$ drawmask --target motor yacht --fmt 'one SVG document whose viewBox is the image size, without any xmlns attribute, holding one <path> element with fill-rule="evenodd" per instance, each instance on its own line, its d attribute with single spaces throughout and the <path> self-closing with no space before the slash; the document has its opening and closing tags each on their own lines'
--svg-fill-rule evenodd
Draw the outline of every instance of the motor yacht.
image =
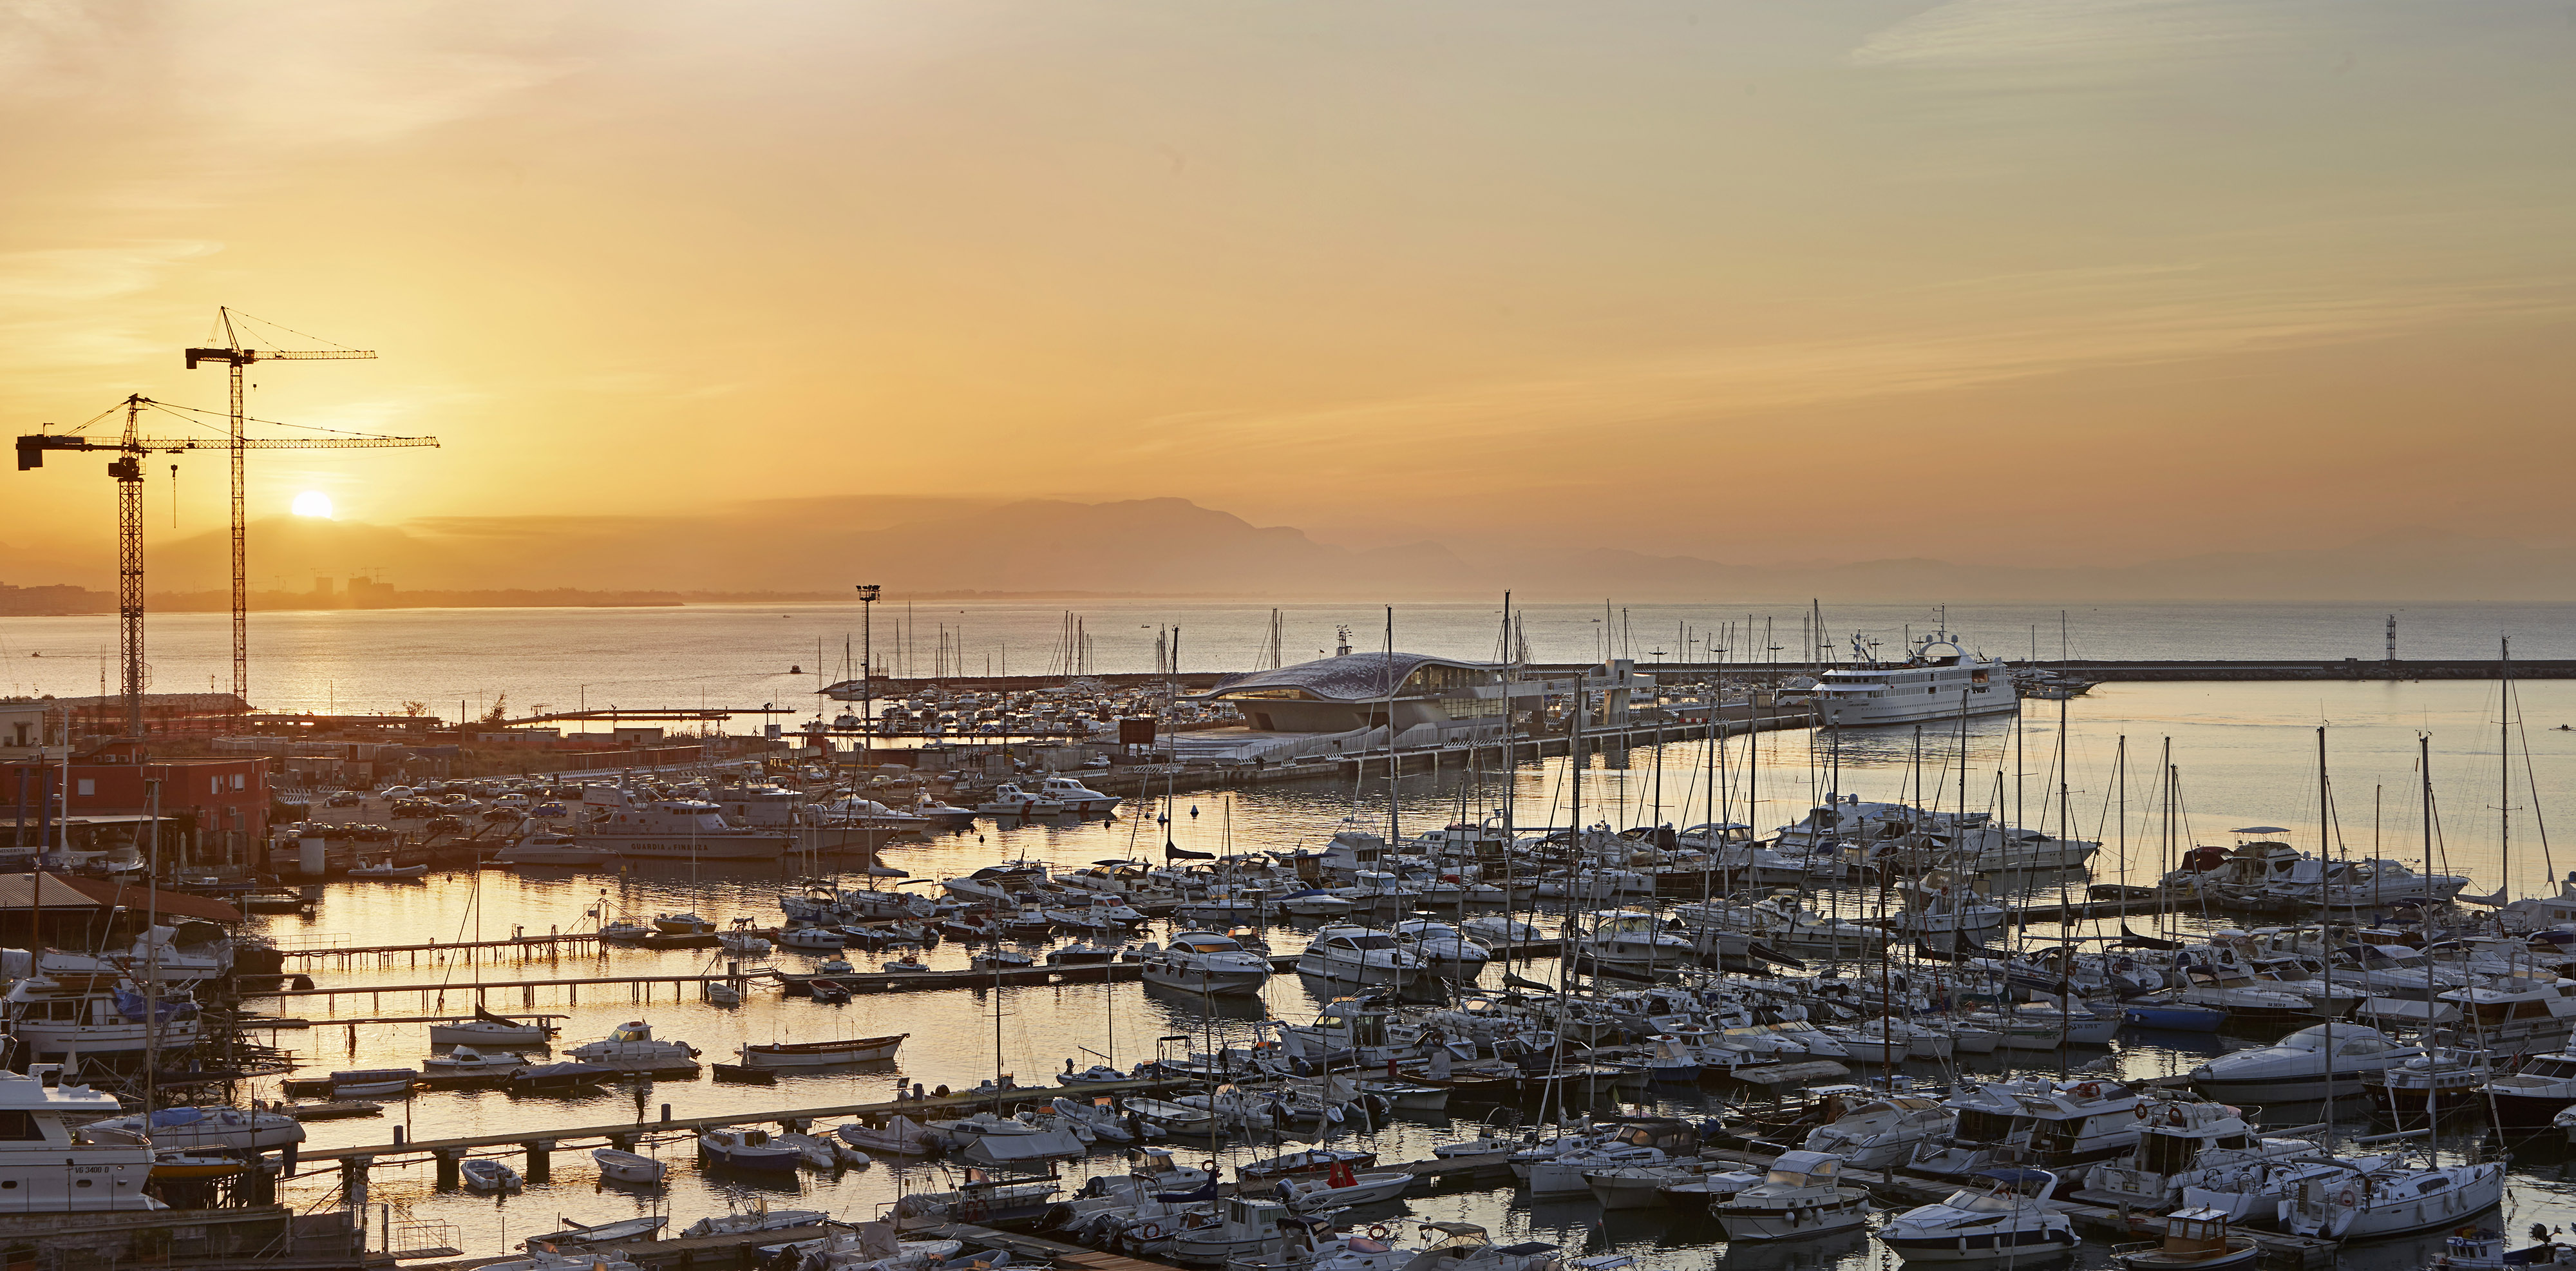
<svg viewBox="0 0 2576 1271">
<path fill-rule="evenodd" d="M 1910 1160 L 1918 1145 L 1949 1132 L 1953 1115 L 1937 1100 L 1915 1094 L 1838 1101 L 1827 1109 L 1832 1119 L 1810 1131 L 1801 1145 L 1806 1150 L 1833 1155 L 1846 1161 L 1851 1168 L 1882 1171 Z"/>
<path fill-rule="evenodd" d="M 1892 1218 L 1877 1235 L 1880 1241 L 1907 1263 L 1943 1263 L 2034 1262 L 2073 1250 L 2080 1242 L 2070 1216 L 2049 1198 L 2058 1181 L 2055 1174 L 2045 1169 L 1988 1169 L 1976 1175 L 1982 1186 L 1963 1187 L 1938 1203 L 1918 1207 Z"/>
<path fill-rule="evenodd" d="M 112 980 L 107 977 L 62 977 L 29 975 L 16 981 L 0 1000 L 0 1021 L 30 1055 L 90 1055 L 137 1052 L 156 1047 L 165 1054 L 187 1051 L 198 1042 L 202 1027 L 193 995 L 186 989 L 168 985 L 148 994 L 129 980 Z"/>
<path fill-rule="evenodd" d="M 1576 941 L 1575 954 L 1606 966 L 1621 968 L 1682 967 L 1696 964 L 1696 948 L 1687 937 L 1670 932 L 1653 914 L 1623 909 L 1601 917 L 1590 931 Z"/>
<path fill-rule="evenodd" d="M 1969 652 L 1944 630 L 1918 637 L 1901 663 L 1881 663 L 1864 636 L 1853 636 L 1854 665 L 1825 671 L 1808 690 L 1820 722 L 1833 727 L 1869 727 L 2018 711 L 2019 694 L 2007 663 Z"/>
<path fill-rule="evenodd" d="M 1142 977 L 1147 983 L 1194 992 L 1226 995 L 1258 993 L 1273 973 L 1269 959 L 1248 950 L 1231 936 L 1205 931 L 1185 931 L 1176 934 L 1168 945 L 1143 961 Z"/>
<path fill-rule="evenodd" d="M 2500 1126 L 2523 1128 L 2549 1126 L 2562 1110 L 2576 1106 L 2576 1046 L 2558 1053 L 2531 1057 L 2524 1060 L 2513 1073 L 2491 1077 L 2480 1090 Z"/>
<path fill-rule="evenodd" d="M 1069 777 L 1049 777 L 1041 781 L 1037 794 L 1040 799 L 1052 801 L 1077 814 L 1103 814 L 1113 811 L 1121 801 L 1119 796 L 1102 793 L 1089 788 L 1078 779 Z"/>
<path fill-rule="evenodd" d="M 1866 1190 L 1839 1185 L 1844 1160 L 1828 1153 L 1800 1150 L 1781 1153 L 1770 1165 L 1762 1182 L 1711 1203 L 1709 1212 L 1731 1241 L 1763 1241 L 1810 1237 L 1857 1228 L 1865 1223 L 1871 1208 Z"/>
<path fill-rule="evenodd" d="M 1343 983 L 1400 987 L 1413 983 L 1426 970 L 1423 957 L 1401 946 L 1390 934 L 1370 928 L 1350 925 L 1328 925 L 1322 928 L 1295 964 L 1299 972 Z"/>
<path fill-rule="evenodd" d="M 696 1140 L 700 1149 L 715 1165 L 762 1172 L 794 1172 L 804 1161 L 804 1152 L 796 1146 L 776 1142 L 764 1130 L 724 1127 L 712 1127 L 701 1132 Z"/>
<path fill-rule="evenodd" d="M 716 804 L 694 799 L 637 799 L 616 786 L 586 786 L 581 809 L 570 832 L 578 845 L 606 850 L 627 859 L 700 860 L 775 860 L 790 850 L 791 836 L 781 832 L 738 827 L 728 822 Z"/>
<path fill-rule="evenodd" d="M 1392 930 L 1398 941 L 1418 954 L 1436 971 L 1442 974 L 1472 978 L 1481 972 L 1491 958 L 1491 952 L 1486 946 L 1464 934 L 1459 928 L 1435 919 L 1407 919 L 1397 923 Z"/>
<path fill-rule="evenodd" d="M 2361 1079 L 2421 1052 L 2415 1048 L 2398 1045 L 2376 1029 L 2359 1024 L 2328 1022 L 2301 1029 L 2274 1046 L 2235 1051 L 2215 1058 L 2191 1070 L 2191 1087 L 2211 1099 L 2257 1103 L 2311 1101 L 2362 1093 Z"/>
<path fill-rule="evenodd" d="M 2140 1116 L 2138 1142 L 2120 1157 L 2094 1164 L 2084 1174 L 2075 1198 L 2097 1204 L 2143 1210 L 2182 1204 L 2188 1188 L 2227 1190 L 2281 1161 L 2318 1153 L 2318 1144 L 2309 1137 L 2264 1136 L 2240 1108 L 2214 1103 L 2178 1100 L 2148 1105 Z M 2321 1127 L 2309 1127 L 2291 1134 L 2313 1133 Z"/>
<path fill-rule="evenodd" d="M 617 1027 L 605 1038 L 573 1048 L 568 1053 L 572 1058 L 585 1063 L 626 1071 L 644 1072 L 695 1068 L 699 1051 L 681 1042 L 656 1040 L 649 1024 L 642 1021 L 630 1021 Z"/>
<path fill-rule="evenodd" d="M 254 1153 L 306 1140 L 303 1124 L 285 1114 L 220 1106 L 166 1108 L 92 1122 L 81 1127 L 81 1136 L 92 1142 L 110 1142 L 109 1135 L 119 1136 L 117 1140 L 165 1149 L 221 1148 Z"/>
</svg>

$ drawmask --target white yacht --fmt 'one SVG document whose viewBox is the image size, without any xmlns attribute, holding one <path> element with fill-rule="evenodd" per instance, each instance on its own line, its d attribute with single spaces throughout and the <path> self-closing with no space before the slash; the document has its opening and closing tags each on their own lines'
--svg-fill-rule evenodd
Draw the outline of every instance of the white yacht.
<svg viewBox="0 0 2576 1271">
<path fill-rule="evenodd" d="M 1731 1241 L 1773 1240 L 1816 1236 L 1863 1226 L 1871 1210 L 1866 1190 L 1838 1185 L 1844 1161 L 1826 1153 L 1801 1150 L 1782 1153 L 1773 1160 L 1762 1182 L 1711 1203 L 1709 1211 Z"/>
<path fill-rule="evenodd" d="M 1878 663 L 1861 637 L 1853 637 L 1856 666 L 1826 671 L 1811 691 L 1820 722 L 1830 726 L 1876 726 L 2017 711 L 2019 696 L 2007 662 L 1970 653 L 1946 632 L 1938 631 L 1918 638 L 1904 663 Z"/>
<path fill-rule="evenodd" d="M 226 1106 L 167 1108 L 89 1123 L 81 1128 L 81 1136 L 92 1142 L 148 1143 L 157 1148 L 220 1148 L 256 1152 L 306 1140 L 303 1124 L 282 1113 L 247 1110 Z"/>
<path fill-rule="evenodd" d="M 2291 1191 L 2281 1224 L 2296 1234 L 2335 1240 L 2371 1239 L 2453 1227 L 2501 1202 L 2506 1165 L 2500 1163 L 2413 1166 L 2393 1157 L 2347 1159 L 2336 1174 Z"/>
<path fill-rule="evenodd" d="M 1425 958 L 1433 968 L 1443 973 L 1472 979 L 1486 966 L 1491 956 L 1490 950 L 1449 923 L 1434 919 L 1405 919 L 1393 927 L 1397 939 Z"/>
<path fill-rule="evenodd" d="M 1696 964 L 1696 947 L 1687 937 L 1667 931 L 1653 914 L 1625 909 L 1604 916 L 1591 931 L 1576 941 L 1575 954 L 1612 967 L 1684 967 Z"/>
<path fill-rule="evenodd" d="M 2208 1098 L 2258 1103 L 2325 1100 L 2330 1084 L 2337 1096 L 2363 1093 L 2361 1079 L 2420 1053 L 2416 1048 L 2399 1046 L 2376 1029 L 2357 1024 L 2328 1022 L 2301 1029 L 2274 1046 L 2242 1050 L 2221 1055 L 2191 1070 L 2191 1086 Z"/>
<path fill-rule="evenodd" d="M 694 799 L 637 799 L 615 786 L 587 786 L 572 836 L 579 846 L 605 849 L 628 859 L 704 860 L 776 860 L 788 851 L 793 840 L 787 832 L 738 827 L 728 822 L 716 804 Z"/>
<path fill-rule="evenodd" d="M 698 1051 L 682 1042 L 654 1040 L 650 1025 L 641 1021 L 630 1021 L 617 1027 L 604 1039 L 572 1048 L 568 1053 L 571 1058 L 586 1063 L 627 1071 L 652 1071 L 695 1067 Z"/>
<path fill-rule="evenodd" d="M 103 977 L 56 978 L 32 975 L 17 981 L 0 1000 L 0 1019 L 32 1056 L 137 1052 L 156 1044 L 163 1051 L 182 1051 L 194 1046 L 202 1032 L 197 1008 L 189 991 L 173 987 L 148 995 L 129 981 L 103 984 Z M 157 1020 L 157 1027 L 147 1028 L 146 1019 Z"/>
<path fill-rule="evenodd" d="M 86 1086 L 62 1083 L 61 1065 L 38 1063 L 23 1076 L 0 1069 L 0 1117 L 14 1122 L 16 1130 L 0 1140 L 0 1212 L 41 1213 L 113 1210 L 160 1210 L 168 1207 L 143 1193 L 154 1164 L 154 1148 L 143 1145 L 77 1143 L 63 1121 L 67 1115 L 85 1120 L 119 1113 L 116 1097 Z"/>
<path fill-rule="evenodd" d="M 2174 1100 L 2149 1107 L 2142 1116 L 2137 1144 L 2122 1157 L 2093 1165 L 2083 1177 L 2083 1187 L 2075 1197 L 2091 1203 L 2145 1210 L 2182 1204 L 2186 1189 L 2228 1190 L 2278 1161 L 2315 1154 L 2321 1149 L 2312 1139 L 2297 1137 L 2263 1137 L 2241 1109 L 2222 1104 Z"/>
<path fill-rule="evenodd" d="M 1975 1262 L 2037 1262 L 2072 1250 L 2079 1244 L 2070 1216 L 2048 1197 L 2058 1181 L 2051 1171 L 2036 1169 L 1994 1169 L 1981 1172 L 1984 1187 L 1964 1187 L 1938 1203 L 1917 1207 L 1893 1218 L 1879 1233 L 1879 1240 L 1906 1262 L 1968 1263 Z"/>
<path fill-rule="evenodd" d="M 1273 969 L 1268 959 L 1247 949 L 1231 936 L 1205 931 L 1187 931 L 1176 934 L 1168 946 L 1143 960 L 1142 978 L 1148 983 L 1195 992 L 1218 994 L 1257 994 L 1270 978 Z"/>
<path fill-rule="evenodd" d="M 1053 801 L 1078 814 L 1107 813 L 1114 810 L 1121 801 L 1120 797 L 1092 790 L 1077 779 L 1069 777 L 1049 777 L 1040 782 L 1038 798 Z"/>
<path fill-rule="evenodd" d="M 1937 1099 L 1914 1095 L 1891 1095 L 1852 1102 L 1831 1121 L 1810 1131 L 1802 1145 L 1807 1150 L 1839 1156 L 1854 1168 L 1881 1171 L 1909 1160 L 1918 1145 L 1950 1130 L 1952 1115 Z M 1848 1087 L 1844 1099 L 1866 1093 L 1861 1087 Z"/>
<path fill-rule="evenodd" d="M 1422 976 L 1425 966 L 1422 956 L 1400 946 L 1390 934 L 1369 928 L 1349 925 L 1328 925 L 1322 928 L 1296 963 L 1298 972 L 1347 983 L 1401 987 L 1413 982 Z"/>
</svg>

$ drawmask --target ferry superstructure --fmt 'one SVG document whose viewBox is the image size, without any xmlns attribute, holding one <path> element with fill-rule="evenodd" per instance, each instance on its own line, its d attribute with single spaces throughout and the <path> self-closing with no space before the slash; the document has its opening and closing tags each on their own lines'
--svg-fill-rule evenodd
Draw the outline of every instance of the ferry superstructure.
<svg viewBox="0 0 2576 1271">
<path fill-rule="evenodd" d="M 1825 671 L 1811 692 L 1820 722 L 1829 726 L 1854 727 L 1889 725 L 2015 712 L 2020 698 L 2007 662 L 1969 652 L 1947 632 L 1936 631 L 1917 640 L 1903 663 L 1886 664 L 1870 660 L 1854 666 Z M 1855 636 L 1854 651 L 1864 655 L 1867 645 Z"/>
</svg>

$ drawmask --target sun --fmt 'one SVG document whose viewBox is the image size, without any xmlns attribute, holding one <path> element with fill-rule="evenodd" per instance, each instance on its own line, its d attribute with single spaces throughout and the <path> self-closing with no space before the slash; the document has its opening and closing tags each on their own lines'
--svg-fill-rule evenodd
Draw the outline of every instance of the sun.
<svg viewBox="0 0 2576 1271">
<path fill-rule="evenodd" d="M 306 491 L 297 495 L 292 503 L 291 511 L 295 516 L 331 519 L 335 513 L 333 503 L 329 495 L 316 491 Z"/>
</svg>

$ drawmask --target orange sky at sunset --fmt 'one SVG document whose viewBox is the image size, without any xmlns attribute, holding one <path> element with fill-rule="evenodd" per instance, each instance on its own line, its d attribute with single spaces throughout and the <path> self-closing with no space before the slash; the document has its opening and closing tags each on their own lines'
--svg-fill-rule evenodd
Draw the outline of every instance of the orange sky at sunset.
<svg viewBox="0 0 2576 1271">
<path fill-rule="evenodd" d="M 1356 549 L 1435 541 L 1474 555 L 1612 546 L 1746 564 L 1912 557 L 2080 567 L 2222 551 L 2334 547 L 2405 529 L 2564 547 L 2576 382 L 2576 18 L 2565 4 L 2107 0 L 1783 3 L 987 3 L 0 5 L 0 411 L 13 433 L 90 418 L 130 392 L 216 408 L 223 372 L 180 368 L 220 303 L 382 358 L 253 368 L 256 417 L 441 437 L 441 450 L 254 456 L 253 516 L 320 491 L 345 521 L 392 525 L 543 515 L 765 516 L 763 499 L 1182 499 Z M 8 477 L 0 582 L 96 581 L 111 574 L 112 493 L 92 455 Z M 173 531 L 166 461 L 154 461 L 150 532 L 166 543 L 221 527 L 222 463 L 183 460 Z M 842 564 L 815 561 L 814 588 L 845 586 Z"/>
</svg>

